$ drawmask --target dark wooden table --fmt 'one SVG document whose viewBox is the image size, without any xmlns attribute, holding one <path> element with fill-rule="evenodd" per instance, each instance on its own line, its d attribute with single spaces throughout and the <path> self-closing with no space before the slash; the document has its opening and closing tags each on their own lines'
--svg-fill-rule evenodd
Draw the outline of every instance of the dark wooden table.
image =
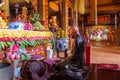
<svg viewBox="0 0 120 80">
<path fill-rule="evenodd" d="M 97 64 L 92 64 L 91 67 L 91 72 L 88 79 L 86 80 L 120 80 L 120 72 L 114 71 L 102 70 L 98 70 L 97 68 Z"/>
</svg>

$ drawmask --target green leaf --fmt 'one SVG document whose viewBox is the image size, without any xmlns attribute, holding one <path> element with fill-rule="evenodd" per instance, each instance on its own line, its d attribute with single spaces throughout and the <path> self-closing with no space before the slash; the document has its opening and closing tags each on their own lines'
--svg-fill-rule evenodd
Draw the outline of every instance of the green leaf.
<svg viewBox="0 0 120 80">
<path fill-rule="evenodd" d="M 1 48 L 4 49 L 5 47 L 3 42 L 0 42 Z"/>
<path fill-rule="evenodd" d="M 26 44 L 29 44 L 29 41 L 25 40 Z"/>
<path fill-rule="evenodd" d="M 3 42 L 3 43 L 5 47 L 9 47 L 9 45 L 5 42 Z"/>
<path fill-rule="evenodd" d="M 27 44 L 24 45 L 28 46 L 29 44 L 29 42 L 27 40 L 23 41 Z"/>
<path fill-rule="evenodd" d="M 0 43 L 0 50 L 2 50 L 2 47 Z"/>
<path fill-rule="evenodd" d="M 36 44 L 34 40 L 32 42 L 33 47 L 34 46 L 36 45 Z"/>
<path fill-rule="evenodd" d="M 19 47 L 22 49 L 24 49 L 26 47 L 23 45 Z"/>
<path fill-rule="evenodd" d="M 30 46 L 34 46 L 34 43 L 32 41 L 28 41 L 30 42 Z"/>
<path fill-rule="evenodd" d="M 28 41 L 28 45 L 31 46 L 30 41 Z"/>
<path fill-rule="evenodd" d="M 26 46 L 27 46 L 27 43 L 25 41 L 21 41 L 22 44 Z"/>
<path fill-rule="evenodd" d="M 18 41 L 19 45 L 22 46 L 23 45 L 21 41 Z"/>
<path fill-rule="evenodd" d="M 35 45 L 37 45 L 37 41 L 35 39 L 34 41 Z"/>
<path fill-rule="evenodd" d="M 14 45 L 10 42 L 5 42 L 10 46 Z"/>
<path fill-rule="evenodd" d="M 40 44 L 39 40 L 37 40 L 37 44 Z"/>
<path fill-rule="evenodd" d="M 15 44 L 14 40 L 11 44 L 14 45 L 15 45 Z"/>
</svg>

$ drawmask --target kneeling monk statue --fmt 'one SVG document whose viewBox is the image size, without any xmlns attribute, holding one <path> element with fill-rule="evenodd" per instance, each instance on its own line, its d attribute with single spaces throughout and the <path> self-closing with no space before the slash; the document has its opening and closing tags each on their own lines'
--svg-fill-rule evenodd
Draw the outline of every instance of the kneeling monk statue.
<svg viewBox="0 0 120 80">
<path fill-rule="evenodd" d="M 54 79 L 54 77 L 60 75 L 58 76 L 62 76 L 66 77 L 64 76 L 69 76 L 68 78 L 70 79 L 65 79 L 64 77 L 64 80 L 86 80 L 86 77 L 89 72 L 89 70 L 87 66 L 85 66 L 84 54 L 85 50 L 85 42 L 82 36 L 79 32 L 78 28 L 76 27 L 74 27 L 74 31 L 73 35 L 74 33 L 75 43 L 72 51 L 72 55 L 65 60 L 65 61 L 57 63 L 53 69 L 53 73 L 50 77 L 50 80 L 57 80 L 59 79 Z"/>
</svg>

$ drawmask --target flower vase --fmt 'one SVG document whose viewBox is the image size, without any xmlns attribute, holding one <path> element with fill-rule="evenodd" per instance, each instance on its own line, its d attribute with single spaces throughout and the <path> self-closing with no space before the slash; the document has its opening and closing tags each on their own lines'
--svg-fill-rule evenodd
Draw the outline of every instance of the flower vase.
<svg viewBox="0 0 120 80">
<path fill-rule="evenodd" d="M 59 38 L 55 41 L 57 41 L 57 50 L 60 52 L 64 51 L 68 48 L 69 40 L 68 38 Z"/>
</svg>

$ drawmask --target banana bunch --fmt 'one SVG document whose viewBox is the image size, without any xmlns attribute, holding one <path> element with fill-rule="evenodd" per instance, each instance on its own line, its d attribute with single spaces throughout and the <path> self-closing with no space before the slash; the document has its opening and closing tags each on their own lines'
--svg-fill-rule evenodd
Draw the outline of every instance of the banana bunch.
<svg viewBox="0 0 120 80">
<path fill-rule="evenodd" d="M 60 28 L 58 28 L 58 31 L 56 35 L 57 38 L 66 38 L 67 36 L 65 32 L 65 31 Z"/>
</svg>

